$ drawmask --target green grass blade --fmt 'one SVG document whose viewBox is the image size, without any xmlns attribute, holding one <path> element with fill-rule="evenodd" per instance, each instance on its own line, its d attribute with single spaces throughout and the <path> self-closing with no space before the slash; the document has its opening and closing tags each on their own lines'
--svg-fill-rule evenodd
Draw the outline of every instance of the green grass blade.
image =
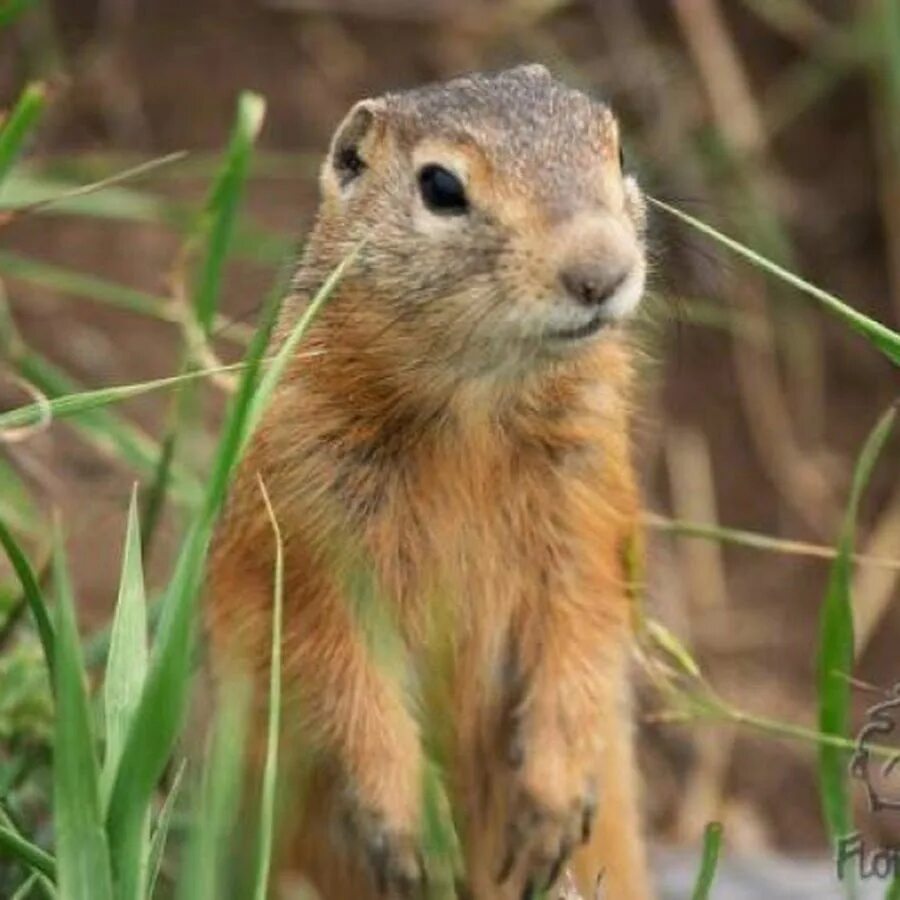
<svg viewBox="0 0 900 900">
<path fill-rule="evenodd" d="M 74 399 L 75 395 L 87 393 L 62 370 L 31 350 L 16 356 L 15 365 L 20 375 L 49 399 L 71 395 L 75 409 L 67 414 L 73 416 L 75 428 L 97 449 L 113 458 L 121 460 L 142 474 L 149 474 L 154 471 L 160 450 L 159 445 L 143 431 L 128 421 L 101 407 L 106 404 L 96 402 L 96 393 L 92 402 L 82 402 Z M 182 501 L 188 503 L 196 502 L 200 495 L 200 485 L 197 479 L 180 467 L 173 477 L 173 485 Z M 40 422 L 45 414 L 46 405 L 42 402 L 28 407 L 31 422 Z M 5 420 L 7 414 L 16 417 L 21 413 L 13 411 L 0 417 Z M 0 431 L 7 426 L 0 420 Z"/>
<path fill-rule="evenodd" d="M 253 400 L 249 418 L 249 427 L 244 439 L 248 440 L 257 426 L 273 393 L 291 360 L 295 357 L 299 345 L 320 310 L 356 258 L 363 245 L 362 241 L 355 246 L 330 274 L 317 293 L 310 301 L 271 361 L 263 375 Z"/>
<path fill-rule="evenodd" d="M 0 519 L 12 530 L 27 537 L 38 537 L 43 535 L 43 528 L 33 499 L 28 488 L 13 465 L 0 455 Z"/>
<path fill-rule="evenodd" d="M 186 761 L 182 760 L 180 764 L 158 815 L 151 839 L 148 862 L 148 877 L 146 895 L 147 899 L 153 897 L 163 862 L 168 834 L 172 817 L 180 791 L 186 768 Z"/>
<path fill-rule="evenodd" d="M 647 512 L 642 519 L 648 527 L 661 532 L 682 537 L 702 539 L 765 552 L 807 557 L 815 559 L 834 560 L 838 551 L 832 547 L 802 541 L 771 536 L 763 533 L 731 528 L 712 523 L 694 522 L 670 518 Z M 889 569 L 900 569 L 900 555 L 895 557 L 854 554 L 852 559 L 857 564 Z"/>
<path fill-rule="evenodd" d="M 22 150 L 26 139 L 43 111 L 46 100 L 45 87 L 37 82 L 26 86 L 19 99 L 0 129 L 0 187 Z"/>
<path fill-rule="evenodd" d="M 259 484 L 270 520 L 275 540 L 275 557 L 269 695 L 269 706 L 266 756 L 264 766 L 261 801 L 257 867 L 254 894 L 255 900 L 265 900 L 269 895 L 269 882 L 275 823 L 275 801 L 280 733 L 281 699 L 281 654 L 284 563 L 282 536 L 273 507 L 261 476 L 259 476 Z"/>
<path fill-rule="evenodd" d="M 156 471 L 151 482 L 142 493 L 141 516 L 142 545 L 145 555 L 149 555 L 161 518 L 167 496 L 175 454 L 176 435 L 173 430 L 164 437 Z"/>
<path fill-rule="evenodd" d="M 12 252 L 0 251 L 0 273 L 8 277 L 49 289 L 59 293 L 181 326 L 185 316 L 170 298 L 151 294 L 89 273 L 51 264 Z M 252 334 L 252 328 L 242 323 L 218 316 L 214 323 L 216 336 L 240 344 L 246 344 L 248 334 Z"/>
<path fill-rule="evenodd" d="M 199 350 L 205 347 L 217 320 L 217 310 L 223 273 L 235 229 L 239 202 L 247 176 L 253 145 L 262 125 L 265 107 L 264 101 L 256 95 L 245 93 L 239 97 L 235 123 L 224 161 L 204 209 L 198 232 L 187 244 L 190 249 L 197 240 L 202 243 L 202 259 L 199 270 L 193 278 L 192 305 L 184 324 L 181 372 L 191 372 L 201 363 Z M 163 447 L 148 495 L 146 541 L 152 541 L 158 512 L 163 508 L 174 461 L 180 444 L 188 443 L 197 426 L 197 406 L 196 387 L 191 381 L 179 386 L 171 405 L 168 424 L 163 441 Z"/>
<path fill-rule="evenodd" d="M 35 0 L 6 0 L 6 2 L 0 4 L 0 29 L 6 28 L 16 20 L 31 6 L 37 1 Z"/>
<path fill-rule="evenodd" d="M 900 366 L 900 335 L 881 323 L 859 312 L 832 294 L 812 284 L 696 218 L 658 199 L 648 198 L 649 202 L 716 241 L 755 265 L 810 296 L 856 331 L 864 336 L 896 365 Z"/>
<path fill-rule="evenodd" d="M 885 892 L 884 900 L 900 900 L 900 871 L 895 870 L 895 873 L 890 882 Z"/>
<path fill-rule="evenodd" d="M 211 744 L 204 770 L 198 814 L 195 818 L 185 864 L 179 878 L 179 900 L 219 900 L 226 893 L 220 887 L 234 834 L 234 825 L 240 802 L 244 757 L 250 702 L 250 682 L 238 681 L 225 685 L 218 695 L 220 703 Z"/>
<path fill-rule="evenodd" d="M 195 610 L 201 575 L 216 515 L 224 498 L 230 476 L 245 441 L 256 410 L 262 360 L 288 280 L 286 271 L 267 302 L 262 324 L 249 348 L 237 393 L 233 399 L 211 471 L 204 503 L 185 541 L 173 576 L 164 597 L 160 624 L 148 674 L 141 700 L 128 736 L 111 796 L 107 818 L 107 829 L 112 847 L 113 863 L 120 878 L 128 878 L 140 853 L 140 826 L 152 793 L 171 751 L 186 705 L 192 648 L 194 644 Z M 132 895 L 117 883 L 122 898 Z"/>
<path fill-rule="evenodd" d="M 235 229 L 237 211 L 248 170 L 252 148 L 262 126 L 265 110 L 265 102 L 261 96 L 246 92 L 239 97 L 237 114 L 224 165 L 211 193 L 203 218 L 206 241 L 204 257 L 193 292 L 194 309 L 199 323 L 205 333 L 209 333 L 216 311 L 224 265 Z"/>
<path fill-rule="evenodd" d="M 107 187 L 88 194 L 74 192 L 82 186 L 69 181 L 39 176 L 18 167 L 6 179 L 0 199 L 0 210 L 18 211 L 37 207 L 42 215 L 76 216 L 146 224 L 165 225 L 181 230 L 187 228 L 188 212 L 154 195 L 123 187 Z"/>
<path fill-rule="evenodd" d="M 430 756 L 426 761 L 423 773 L 422 804 L 422 849 L 426 863 L 429 882 L 436 887 L 435 896 L 443 896 L 464 869 L 459 837 L 455 829 L 446 785 L 447 781 L 445 772 Z M 451 891 L 448 896 L 456 896 Z"/>
<path fill-rule="evenodd" d="M 66 418 L 98 411 L 105 407 L 152 391 L 176 386 L 183 383 L 213 375 L 246 369 L 246 362 L 241 362 L 230 365 L 194 371 L 149 381 L 92 390 L 46 391 L 50 395 L 46 400 L 28 404 L 0 414 L 0 432 L 41 424 L 49 418 Z M 251 431 L 258 423 L 277 384 L 314 319 L 356 257 L 361 245 L 358 245 L 334 270 L 309 304 L 268 366 L 253 399 L 253 406 L 250 417 Z M 55 370 L 42 363 L 41 367 L 31 364 L 23 367 L 22 374 L 39 389 L 60 388 L 63 383 Z M 85 419 L 93 428 L 102 433 L 107 420 Z M 147 462 L 145 452 L 128 456 L 137 455 L 143 469 Z M 286 279 L 280 282 L 282 291 L 286 288 Z"/>
<path fill-rule="evenodd" d="M 38 212 L 71 199 L 89 195 L 107 188 L 147 174 L 155 171 L 182 159 L 187 155 L 186 151 L 177 151 L 161 157 L 149 159 L 125 170 L 113 173 L 99 181 L 74 186 L 58 195 L 19 208 L 15 211 L 21 215 Z"/>
<path fill-rule="evenodd" d="M 34 619 L 52 681 L 55 665 L 55 657 L 56 639 L 55 630 L 36 576 L 28 560 L 11 533 L 2 521 L 0 521 L 0 541 L 20 582 L 26 600 Z"/>
<path fill-rule="evenodd" d="M 838 544 L 838 554 L 831 567 L 826 595 L 821 614 L 817 672 L 819 704 L 819 730 L 824 734 L 845 737 L 849 731 L 850 683 L 847 678 L 852 671 L 854 642 L 851 593 L 852 553 L 858 508 L 862 494 L 895 420 L 896 410 L 892 407 L 879 421 L 868 437 L 855 467 L 850 494 Z M 833 746 L 821 744 L 819 748 L 819 779 L 824 818 L 833 842 L 847 834 L 852 826 L 848 795 L 846 765 L 847 753 Z"/>
<path fill-rule="evenodd" d="M 722 834 L 722 825 L 717 822 L 711 822 L 706 826 L 700 868 L 692 895 L 692 900 L 707 900 L 710 894 L 717 867 L 721 844 Z"/>
<path fill-rule="evenodd" d="M 120 187 L 105 187 L 90 193 L 79 192 L 82 185 L 69 181 L 39 176 L 18 166 L 7 177 L 0 195 L 0 211 L 32 210 L 43 216 L 72 216 L 103 219 L 127 223 L 151 224 L 171 228 L 180 233 L 191 232 L 195 217 L 192 209 L 146 192 Z M 251 222 L 238 222 L 233 239 L 234 254 L 267 267 L 279 264 L 292 245 L 287 237 L 265 230 Z"/>
<path fill-rule="evenodd" d="M 37 887 L 41 888 L 41 894 L 51 900 L 55 900 L 57 895 L 51 881 L 45 876 L 33 872 L 32 874 L 15 892 L 10 898 L 10 900 L 26 900 L 34 894 Z"/>
<path fill-rule="evenodd" d="M 54 571 L 57 593 L 56 718 L 54 740 L 54 819 L 59 889 L 64 900 L 112 900 L 109 852 L 102 822 L 99 788 L 99 769 L 91 723 L 91 715 L 71 589 L 61 537 L 57 536 Z"/>
<path fill-rule="evenodd" d="M 177 386 L 186 382 L 200 380 L 214 375 L 239 371 L 244 368 L 244 363 L 240 362 L 146 381 L 91 390 L 82 390 L 50 397 L 0 414 L 0 432 L 43 424 L 50 420 L 78 417 L 148 393 Z M 105 418 L 82 418 L 100 431 L 108 422 Z M 137 438 L 141 450 L 139 457 L 143 463 L 144 458 L 143 443 Z"/>
<path fill-rule="evenodd" d="M 104 682 L 104 703 L 106 730 L 105 758 L 101 779 L 101 794 L 106 806 L 128 730 L 140 697 L 146 675 L 148 655 L 148 636 L 146 602 L 142 562 L 140 529 L 135 490 L 129 508 L 117 603 L 112 626 L 109 655 Z"/>
<path fill-rule="evenodd" d="M 26 900 L 26 898 L 35 896 L 35 888 L 39 888 L 38 896 L 42 896 L 48 900 L 56 900 L 58 895 L 51 880 L 42 874 L 33 873 L 23 884 L 9 900 Z"/>
<path fill-rule="evenodd" d="M 671 658 L 685 674 L 692 678 L 700 678 L 701 674 L 699 666 L 693 657 L 676 635 L 661 623 L 653 619 L 647 618 L 645 622 L 647 633 L 651 640 Z"/>
<path fill-rule="evenodd" d="M 13 279 L 20 279 L 56 291 L 69 294 L 84 299 L 101 302 L 113 307 L 166 321 L 176 322 L 177 318 L 166 298 L 156 296 L 89 274 L 58 266 L 7 251 L 0 251 L 0 273 Z"/>
<path fill-rule="evenodd" d="M 42 874 L 52 880 L 56 878 L 56 867 L 54 859 L 42 849 L 29 841 L 10 828 L 0 825 L 0 850 L 8 857 L 19 861 L 34 872 Z"/>
<path fill-rule="evenodd" d="M 111 795 L 107 817 L 107 831 L 111 844 L 113 865 L 120 880 L 118 897 L 129 899 L 134 896 L 134 886 L 126 882 L 139 857 L 142 822 L 155 787 L 170 755 L 186 709 L 196 625 L 196 608 L 203 568 L 216 516 L 224 498 L 230 476 L 241 449 L 262 361 L 286 285 L 286 279 L 281 278 L 267 302 L 262 321 L 247 353 L 240 383 L 232 401 L 210 474 L 203 503 L 187 535 L 162 602 L 162 612 L 144 690 L 128 735 Z"/>
</svg>

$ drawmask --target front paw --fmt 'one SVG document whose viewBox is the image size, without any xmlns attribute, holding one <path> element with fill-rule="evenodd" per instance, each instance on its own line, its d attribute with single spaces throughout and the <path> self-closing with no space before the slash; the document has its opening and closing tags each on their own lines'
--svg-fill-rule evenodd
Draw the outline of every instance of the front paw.
<svg viewBox="0 0 900 900">
<path fill-rule="evenodd" d="M 390 899 L 417 900 L 426 896 L 427 876 L 418 836 L 414 813 L 405 814 L 398 811 L 395 804 L 379 804 L 364 800 L 358 795 L 346 799 L 344 824 L 352 846 L 366 861 L 374 884 L 379 895 Z"/>
<path fill-rule="evenodd" d="M 506 850 L 497 873 L 497 883 L 521 885 L 521 900 L 536 897 L 556 884 L 571 853 L 589 838 L 597 806 L 597 787 L 595 769 L 578 749 L 555 737 L 524 741 L 518 736 L 515 748 L 511 754 L 507 796 Z"/>
</svg>

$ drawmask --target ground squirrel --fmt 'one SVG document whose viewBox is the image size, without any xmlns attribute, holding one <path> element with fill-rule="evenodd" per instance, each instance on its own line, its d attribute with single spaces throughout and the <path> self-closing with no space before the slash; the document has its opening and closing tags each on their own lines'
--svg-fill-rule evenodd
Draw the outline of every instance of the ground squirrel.
<svg viewBox="0 0 900 900">
<path fill-rule="evenodd" d="M 426 732 L 439 733 L 447 788 L 465 863 L 463 895 L 480 899 L 535 897 L 567 868 L 587 898 L 601 877 L 606 897 L 637 899 L 649 894 L 637 809 L 626 671 L 631 628 L 623 554 L 636 526 L 637 500 L 629 454 L 629 344 L 625 323 L 640 301 L 645 276 L 644 205 L 635 180 L 623 171 L 617 122 L 608 106 L 556 81 L 543 66 L 527 65 L 493 75 L 479 74 L 357 103 L 338 128 L 321 173 L 321 206 L 279 327 L 283 337 L 328 274 L 364 238 L 364 244 L 288 370 L 239 471 L 212 553 L 208 623 L 218 665 L 238 659 L 268 660 L 274 543 L 257 482 L 261 475 L 274 505 L 285 543 L 284 677 L 290 690 L 286 716 L 317 750 L 293 850 L 287 854 L 326 900 L 428 895 L 419 848 Z M 390 654 L 349 581 L 358 562 L 370 574 L 397 645 Z"/>
</svg>

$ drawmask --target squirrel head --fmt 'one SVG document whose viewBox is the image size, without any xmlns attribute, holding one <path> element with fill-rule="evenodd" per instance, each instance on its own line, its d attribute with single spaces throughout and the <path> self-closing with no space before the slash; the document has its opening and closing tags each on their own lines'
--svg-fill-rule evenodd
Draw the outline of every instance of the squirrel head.
<svg viewBox="0 0 900 900">
<path fill-rule="evenodd" d="M 335 305 L 355 303 L 373 325 L 379 321 L 409 340 L 403 362 L 443 362 L 465 372 L 486 372 L 524 362 L 575 356 L 631 314 L 640 300 L 645 279 L 644 203 L 636 182 L 624 169 L 617 121 L 608 106 L 555 80 L 542 65 L 525 65 L 493 75 L 477 74 L 357 103 L 338 127 L 321 173 L 322 205 L 306 254 L 320 277 L 365 237 L 365 245 L 334 299 Z"/>
</svg>

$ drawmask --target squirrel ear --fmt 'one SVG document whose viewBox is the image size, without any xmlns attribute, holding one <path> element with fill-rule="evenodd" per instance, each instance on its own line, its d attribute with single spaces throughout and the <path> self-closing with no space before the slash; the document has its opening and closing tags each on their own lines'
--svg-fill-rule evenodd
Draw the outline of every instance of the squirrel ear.
<svg viewBox="0 0 900 900">
<path fill-rule="evenodd" d="M 328 164 L 340 187 L 344 188 L 354 180 L 366 169 L 368 165 L 366 151 L 372 146 L 377 120 L 385 108 L 382 100 L 364 100 L 355 104 L 339 126 L 332 140 Z"/>
<path fill-rule="evenodd" d="M 528 76 L 538 78 L 552 78 L 550 70 L 543 63 L 526 63 L 515 67 L 512 71 Z"/>
</svg>

